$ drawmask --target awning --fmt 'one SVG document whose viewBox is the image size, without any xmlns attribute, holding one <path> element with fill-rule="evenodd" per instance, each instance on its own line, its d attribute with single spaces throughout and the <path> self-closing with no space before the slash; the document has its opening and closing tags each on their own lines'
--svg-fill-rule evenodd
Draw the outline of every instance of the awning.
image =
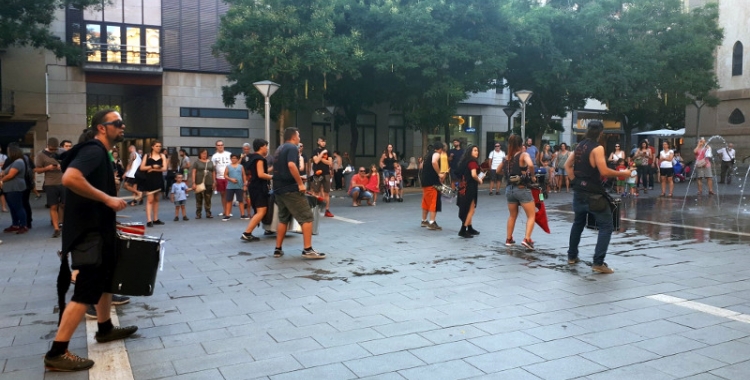
<svg viewBox="0 0 750 380">
<path fill-rule="evenodd" d="M 652 131 L 647 131 L 636 133 L 636 135 L 650 135 L 664 137 L 677 137 L 685 135 L 685 127 L 677 130 L 663 129 L 656 130 Z"/>
</svg>

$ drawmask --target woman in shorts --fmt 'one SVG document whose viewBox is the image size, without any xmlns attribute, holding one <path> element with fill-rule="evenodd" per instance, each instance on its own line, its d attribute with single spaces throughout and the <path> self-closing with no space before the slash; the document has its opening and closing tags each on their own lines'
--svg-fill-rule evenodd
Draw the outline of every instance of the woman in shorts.
<svg viewBox="0 0 750 380">
<path fill-rule="evenodd" d="M 570 154 L 570 152 L 566 143 L 560 143 L 560 151 L 556 155 L 556 159 L 557 191 L 561 191 L 563 182 L 564 181 L 566 185 L 566 192 L 570 193 L 570 180 L 566 172 L 565 168 L 565 164 Z"/>
<path fill-rule="evenodd" d="M 674 152 L 670 148 L 669 142 L 665 141 L 662 144 L 663 150 L 659 152 L 659 157 L 658 161 L 659 165 L 661 189 L 661 196 L 664 198 L 668 181 L 669 184 L 669 197 L 673 196 L 674 183 L 673 180 L 674 173 L 673 164 Z"/>
<path fill-rule="evenodd" d="M 534 165 L 532 160 L 528 153 L 523 151 L 521 137 L 517 135 L 511 135 L 508 141 L 508 153 L 505 160 L 498 166 L 497 173 L 504 173 L 505 179 L 507 184 L 506 189 L 506 197 L 510 214 L 507 223 L 507 231 L 506 246 L 511 246 L 515 244 L 513 237 L 513 233 L 520 206 L 525 212 L 527 219 L 524 238 L 521 244 L 529 250 L 534 250 L 534 243 L 531 237 L 535 222 L 535 207 L 532 194 L 529 186 L 534 179 L 532 174 Z"/>
</svg>

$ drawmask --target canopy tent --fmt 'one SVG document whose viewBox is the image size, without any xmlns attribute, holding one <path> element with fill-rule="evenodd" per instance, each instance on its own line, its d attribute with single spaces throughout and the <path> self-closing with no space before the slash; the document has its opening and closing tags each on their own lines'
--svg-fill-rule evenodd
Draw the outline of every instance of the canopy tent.
<svg viewBox="0 0 750 380">
<path fill-rule="evenodd" d="M 636 135 L 649 135 L 665 137 L 677 137 L 685 135 L 685 127 L 677 130 L 663 129 L 656 130 L 652 131 L 648 131 L 636 133 Z"/>
</svg>

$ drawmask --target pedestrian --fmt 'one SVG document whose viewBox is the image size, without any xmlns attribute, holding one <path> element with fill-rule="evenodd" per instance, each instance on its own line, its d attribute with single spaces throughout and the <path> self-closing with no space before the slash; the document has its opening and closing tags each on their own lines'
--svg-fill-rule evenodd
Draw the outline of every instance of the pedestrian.
<svg viewBox="0 0 750 380">
<path fill-rule="evenodd" d="M 225 176 L 225 169 L 231 162 L 231 154 L 229 151 L 225 151 L 225 146 L 223 140 L 217 140 L 215 144 L 216 148 L 216 152 L 212 156 L 211 160 L 215 169 L 215 189 L 220 195 L 221 212 L 220 216 L 224 215 L 223 209 L 224 211 L 226 208 L 226 191 L 228 182 Z M 233 200 L 230 200 L 230 207 Z"/>
<path fill-rule="evenodd" d="M 469 144 L 461 159 L 456 165 L 456 175 L 460 176 L 458 188 L 458 197 L 457 201 L 459 208 L 458 216 L 462 223 L 460 230 L 458 235 L 463 238 L 471 238 L 476 235 L 481 234 L 471 226 L 478 199 L 478 186 L 482 184 L 482 177 L 479 176 L 480 171 L 479 166 L 479 149 L 476 145 Z"/>
<path fill-rule="evenodd" d="M 621 176 L 630 177 L 630 170 L 618 171 L 609 168 L 606 163 L 604 148 L 598 142 L 604 127 L 602 122 L 594 120 L 588 123 L 588 128 L 584 139 L 578 145 L 567 161 L 565 167 L 573 186 L 573 204 L 574 220 L 570 233 L 568 253 L 568 264 L 573 265 L 579 262 L 579 245 L 582 233 L 586 225 L 589 213 L 593 214 L 598 232 L 592 267 L 593 272 L 609 274 L 614 272 L 604 261 L 614 227 L 611 206 L 608 195 L 601 182 L 601 177 L 616 177 Z"/>
<path fill-rule="evenodd" d="M 167 160 L 161 150 L 162 144 L 157 140 L 153 140 L 151 144 L 151 151 L 141 163 L 140 170 L 147 173 L 143 183 L 143 191 L 147 193 L 146 206 L 146 212 L 147 226 L 152 227 L 155 225 L 165 225 L 158 217 L 160 194 L 164 185 L 163 173 L 166 169 Z"/>
<path fill-rule="evenodd" d="M 703 183 L 703 178 L 707 179 L 708 191 L 708 195 L 714 195 L 713 186 L 713 178 L 711 159 L 712 155 L 710 146 L 707 145 L 705 138 L 700 138 L 697 147 L 693 150 L 696 158 L 695 167 L 695 173 L 694 177 L 698 180 L 697 184 L 698 190 L 697 195 L 702 195 Z"/>
<path fill-rule="evenodd" d="M 188 179 L 189 171 L 191 162 L 189 157 L 185 149 L 180 149 L 179 152 L 180 160 L 179 171 L 183 174 L 183 178 L 187 183 Z"/>
<path fill-rule="evenodd" d="M 499 142 L 496 142 L 494 146 L 494 150 L 487 156 L 490 161 L 489 180 L 490 184 L 489 195 L 492 196 L 494 189 L 494 193 L 499 195 L 499 191 L 501 184 L 502 180 L 502 176 L 497 173 L 497 167 L 502 163 L 506 156 Z"/>
<path fill-rule="evenodd" d="M 224 204 L 224 209 L 222 221 L 229 221 L 232 215 L 231 212 L 233 205 L 233 199 L 236 199 L 240 212 L 240 219 L 245 220 L 249 218 L 245 213 L 245 205 L 244 200 L 247 181 L 244 168 L 239 162 L 239 156 L 236 154 L 231 154 L 230 156 L 231 164 L 225 167 L 224 177 L 227 181 L 226 192 L 226 198 Z"/>
<path fill-rule="evenodd" d="M 379 172 L 377 166 L 374 164 L 372 164 L 368 176 L 369 179 L 366 188 L 366 190 L 372 194 L 372 204 L 367 203 L 372 206 L 376 206 L 376 202 L 378 195 L 380 191 L 381 180 Z"/>
<path fill-rule="evenodd" d="M 23 200 L 24 192 L 27 187 L 25 178 L 26 176 L 26 167 L 23 157 L 23 151 L 15 144 L 9 144 L 7 148 L 8 157 L 5 163 L 5 167 L 0 174 L 0 189 L 2 189 L 6 198 L 7 206 L 10 210 L 11 216 L 11 226 L 4 229 L 5 233 L 23 234 L 28 232 L 26 211 Z"/>
<path fill-rule="evenodd" d="M 728 143 L 728 145 L 717 150 L 717 154 L 720 155 L 722 160 L 721 165 L 720 179 L 719 184 L 729 183 L 729 180 L 725 182 L 725 179 L 727 179 L 727 174 L 731 175 L 730 171 L 732 166 L 735 164 L 736 157 L 736 153 L 733 147 L 733 143 Z"/>
<path fill-rule="evenodd" d="M 38 154 L 35 159 L 36 168 L 35 173 L 44 173 L 44 182 L 43 189 L 46 195 L 46 203 L 49 208 L 50 218 L 54 231 L 51 238 L 58 238 L 61 234 L 60 227 L 62 220 L 64 209 L 64 189 L 62 185 L 62 172 L 60 168 L 59 156 L 57 154 L 59 142 L 56 138 L 52 137 L 47 140 L 47 147 Z"/>
<path fill-rule="evenodd" d="M 168 156 L 167 163 L 166 188 L 165 197 L 168 197 L 173 184 L 176 182 L 176 174 L 181 173 L 180 168 L 180 160 L 179 156 L 176 152 Z"/>
<path fill-rule="evenodd" d="M 556 188 L 555 192 L 561 192 L 563 183 L 564 182 L 566 186 L 566 193 L 570 193 L 570 181 L 565 168 L 565 163 L 570 155 L 571 154 L 566 143 L 561 143 L 559 152 L 557 152 L 555 156 L 556 166 Z"/>
<path fill-rule="evenodd" d="M 443 230 L 436 222 L 436 215 L 441 207 L 439 190 L 435 187 L 442 185 L 447 172 L 440 165 L 444 149 L 444 144 L 438 141 L 434 143 L 433 150 L 428 149 L 428 153 L 420 164 L 421 174 L 420 181 L 422 188 L 422 214 L 421 227 L 425 227 L 430 230 Z"/>
<path fill-rule="evenodd" d="M 660 173 L 661 193 L 661 197 L 665 196 L 668 181 L 669 185 L 669 192 L 668 196 L 672 198 L 674 187 L 674 183 L 673 179 L 674 173 L 672 161 L 674 157 L 674 152 L 670 148 L 669 142 L 665 141 L 662 143 L 663 149 L 659 154 L 658 163 Z"/>
<path fill-rule="evenodd" d="M 128 164 L 124 176 L 124 185 L 125 189 L 133 193 L 133 200 L 128 204 L 131 206 L 136 206 L 140 200 L 142 202 L 142 194 L 138 188 L 138 182 L 135 176 L 136 171 L 138 171 L 142 161 L 141 157 L 137 152 L 135 145 L 130 145 L 128 149 L 129 151 Z"/>
<path fill-rule="evenodd" d="M 459 169 L 459 164 L 464 153 L 464 151 L 461 147 L 461 142 L 458 138 L 454 138 L 452 142 L 453 148 L 449 150 L 448 155 L 450 170 L 451 186 L 455 188 L 455 184 L 460 180 L 462 176 L 457 174 L 457 172 Z"/>
<path fill-rule="evenodd" d="M 531 158 L 532 162 L 532 163 L 536 163 L 537 156 L 539 152 L 538 148 L 534 145 L 533 140 L 532 138 L 527 138 L 525 148 L 526 153 L 528 153 Z M 532 169 L 532 174 L 533 172 L 533 167 Z"/>
<path fill-rule="evenodd" d="M 6 213 L 9 212 L 7 205 L 7 203 L 6 198 L 2 189 L 0 187 L 0 203 L 2 207 L 2 212 Z M 4 154 L 2 152 L 2 147 L 0 147 L 0 168 L 4 168 L 5 167 L 5 163 L 8 157 Z"/>
<path fill-rule="evenodd" d="M 255 153 L 249 155 L 248 166 L 250 172 L 247 190 L 254 213 L 241 237 L 243 240 L 252 241 L 260 240 L 252 234 L 253 230 L 260 224 L 268 211 L 269 203 L 269 188 L 270 180 L 274 177 L 268 171 L 268 166 L 265 158 L 268 153 L 268 141 L 261 139 L 255 139 L 253 142 L 253 149 Z"/>
<path fill-rule="evenodd" d="M 338 151 L 334 151 L 333 154 L 332 164 L 333 176 L 333 188 L 336 190 L 342 190 L 343 186 L 343 175 L 344 167 L 342 163 L 342 157 Z"/>
<path fill-rule="evenodd" d="M 175 177 L 175 181 L 172 185 L 170 189 L 170 197 L 175 206 L 175 214 L 174 221 L 179 221 L 179 213 L 181 209 L 182 215 L 182 219 L 187 222 L 189 219 L 186 215 L 186 208 L 185 206 L 187 197 L 187 193 L 190 189 L 187 184 L 183 182 L 183 173 L 177 173 Z"/>
<path fill-rule="evenodd" d="M 276 233 L 276 246 L 274 252 L 274 257 L 280 257 L 284 255 L 282 245 L 292 216 L 300 224 L 303 236 L 303 246 L 302 257 L 306 259 L 325 259 L 326 255 L 313 249 L 312 244 L 313 214 L 305 195 L 305 185 L 301 178 L 299 169 L 300 161 L 300 151 L 298 146 L 300 138 L 298 129 L 291 127 L 284 130 L 284 143 L 277 151 L 277 155 L 274 159 L 273 174 L 273 191 L 278 209 L 278 217 L 279 221 Z"/>
<path fill-rule="evenodd" d="M 511 246 L 515 244 L 513 237 L 516 222 L 519 212 L 519 206 L 524 210 L 527 219 L 524 238 L 520 244 L 529 250 L 535 250 L 534 242 L 531 237 L 535 222 L 535 207 L 530 187 L 535 178 L 533 161 L 528 151 L 524 152 L 521 137 L 517 135 L 511 135 L 508 141 L 508 153 L 505 160 L 497 169 L 498 173 L 503 173 L 506 183 L 506 198 L 509 211 L 509 215 L 506 227 L 506 246 Z"/>
<path fill-rule="evenodd" d="M 636 152 L 634 156 L 634 161 L 636 164 L 638 173 L 637 184 L 638 185 L 642 186 L 644 194 L 647 193 L 648 187 L 648 183 L 649 163 L 651 160 L 651 151 L 649 148 L 649 144 L 647 140 L 643 140 L 640 145 L 640 148 Z"/>
<path fill-rule="evenodd" d="M 313 180 L 311 184 L 311 192 L 317 197 L 322 198 L 325 205 L 325 217 L 334 217 L 330 210 L 331 173 L 332 171 L 332 159 L 326 146 L 326 139 L 322 136 L 318 138 L 318 147 L 313 151 L 312 160 L 312 164 Z"/>
<path fill-rule="evenodd" d="M 201 219 L 203 208 L 205 210 L 207 220 L 212 218 L 211 207 L 211 198 L 213 194 L 213 189 L 216 177 L 215 168 L 213 162 L 208 159 L 208 153 L 206 148 L 200 148 L 198 154 L 198 160 L 192 166 L 191 180 L 193 185 L 192 189 L 196 194 L 196 219 Z"/>
<path fill-rule="evenodd" d="M 110 316 L 112 293 L 104 293 L 108 286 L 107 281 L 114 269 L 116 233 L 115 223 L 116 212 L 126 208 L 126 201 L 116 198 L 114 174 L 107 152 L 112 145 L 122 140 L 125 127 L 119 114 L 113 110 L 102 110 L 93 115 L 91 125 L 84 134 L 83 142 L 71 149 L 62 164 L 63 174 L 62 182 L 66 189 L 65 199 L 68 210 L 65 214 L 62 241 L 62 252 L 71 252 L 73 268 L 80 271 L 76 279 L 72 298 L 68 305 L 60 309 L 61 317 L 58 330 L 51 347 L 44 357 L 45 369 L 56 371 L 75 371 L 86 370 L 94 366 L 94 361 L 81 357 L 68 351 L 69 342 L 86 311 L 87 305 L 96 304 L 98 330 L 94 337 L 99 344 L 126 338 L 137 331 L 137 326 L 115 327 L 112 323 Z M 69 285 L 70 277 L 66 253 L 62 258 L 58 281 Z M 61 293 L 59 301 L 64 305 L 64 292 Z M 80 253 L 91 252 L 91 257 Z M 58 289 L 64 285 L 58 282 Z"/>
</svg>

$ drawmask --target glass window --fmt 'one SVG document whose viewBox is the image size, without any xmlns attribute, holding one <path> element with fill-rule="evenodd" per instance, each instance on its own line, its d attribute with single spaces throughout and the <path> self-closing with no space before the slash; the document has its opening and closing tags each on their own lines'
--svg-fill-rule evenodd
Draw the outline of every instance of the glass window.
<svg viewBox="0 0 750 380">
<path fill-rule="evenodd" d="M 107 62 L 120 63 L 121 61 L 121 28 L 118 26 L 107 26 Z"/>
<path fill-rule="evenodd" d="M 132 64 L 141 64 L 141 57 L 140 53 L 141 47 L 141 29 L 137 27 L 127 27 L 127 63 Z"/>
<path fill-rule="evenodd" d="M 238 119 L 249 119 L 249 110 L 233 109 L 225 109 L 203 108 L 198 108 L 180 107 L 180 116 L 183 117 L 217 118 Z"/>
<path fill-rule="evenodd" d="M 180 136 L 185 137 L 226 137 L 247 138 L 249 137 L 249 133 L 248 129 L 242 128 L 207 128 L 185 127 L 180 127 Z"/>
<path fill-rule="evenodd" d="M 160 29 L 146 28 L 146 64 L 151 65 L 156 65 L 160 64 Z"/>
<path fill-rule="evenodd" d="M 733 50 L 732 67 L 732 76 L 741 76 L 743 69 L 743 45 L 741 42 L 737 41 L 734 46 Z"/>
<path fill-rule="evenodd" d="M 91 62 L 101 62 L 102 57 L 101 54 L 101 29 L 100 25 L 96 24 L 87 24 L 86 29 L 86 38 L 87 60 Z"/>
<path fill-rule="evenodd" d="M 743 124 L 745 122 L 745 118 L 743 113 L 738 109 L 735 109 L 730 115 L 729 120 L 728 120 L 730 124 L 735 125 Z"/>
</svg>

